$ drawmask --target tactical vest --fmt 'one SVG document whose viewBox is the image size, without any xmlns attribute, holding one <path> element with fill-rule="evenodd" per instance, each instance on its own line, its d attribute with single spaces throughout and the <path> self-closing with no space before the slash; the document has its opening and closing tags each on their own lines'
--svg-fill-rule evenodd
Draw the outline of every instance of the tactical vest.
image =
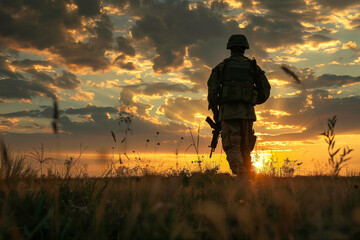
<svg viewBox="0 0 360 240">
<path fill-rule="evenodd" d="M 236 59 L 233 58 L 224 60 L 224 65 L 222 73 L 222 77 L 221 82 L 222 84 L 221 103 L 239 102 L 248 104 L 255 105 L 258 93 L 254 84 L 254 80 L 256 76 L 256 65 L 253 65 L 253 61 L 246 59 Z"/>
</svg>

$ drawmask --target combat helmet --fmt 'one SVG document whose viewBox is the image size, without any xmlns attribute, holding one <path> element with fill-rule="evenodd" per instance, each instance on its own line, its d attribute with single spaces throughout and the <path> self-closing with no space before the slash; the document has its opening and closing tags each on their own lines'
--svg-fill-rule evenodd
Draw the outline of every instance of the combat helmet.
<svg viewBox="0 0 360 240">
<path fill-rule="evenodd" d="M 246 36 L 242 34 L 235 34 L 231 36 L 228 41 L 227 46 L 226 48 L 229 49 L 237 48 L 240 47 L 245 49 L 249 49 L 249 45 Z"/>
</svg>

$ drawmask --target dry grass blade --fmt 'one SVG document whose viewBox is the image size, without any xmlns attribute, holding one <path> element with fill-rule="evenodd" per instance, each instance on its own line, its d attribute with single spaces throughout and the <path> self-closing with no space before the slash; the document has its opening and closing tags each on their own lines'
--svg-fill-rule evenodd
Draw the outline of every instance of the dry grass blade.
<svg viewBox="0 0 360 240">
<path fill-rule="evenodd" d="M 291 70 L 285 66 L 281 66 L 281 69 L 287 74 L 293 78 L 298 84 L 301 83 L 301 82 L 298 76 Z"/>
<path fill-rule="evenodd" d="M 328 129 L 319 135 L 323 135 L 325 140 L 328 145 L 328 151 L 329 157 L 328 161 L 329 165 L 332 167 L 332 173 L 334 176 L 338 176 L 345 163 L 351 159 L 352 158 L 347 156 L 354 150 L 349 148 L 348 146 L 343 147 L 343 153 L 338 156 L 337 158 L 337 154 L 340 152 L 341 148 L 339 148 L 335 149 L 335 142 L 336 144 L 335 138 L 336 134 L 335 133 L 335 125 L 337 120 L 336 115 L 331 119 L 328 119 Z"/>
<path fill-rule="evenodd" d="M 54 110 L 53 115 L 53 119 L 56 120 L 59 118 L 59 114 L 57 101 L 55 99 L 53 102 L 53 108 Z"/>
<path fill-rule="evenodd" d="M 30 168 L 30 166 L 26 166 L 25 159 L 23 155 L 20 156 L 15 158 L 10 156 L 7 148 L 4 142 L 0 142 L 1 152 L 1 161 L 0 174 L 0 178 L 3 179 L 14 178 L 27 177 L 30 175 L 34 175 L 35 171 Z"/>
<path fill-rule="evenodd" d="M 10 165 L 11 167 L 10 160 L 8 154 L 7 149 L 4 142 L 1 142 L 1 165 L 0 172 L 1 176 L 9 176 L 10 174 L 10 169 L 11 171 Z"/>
<path fill-rule="evenodd" d="M 116 137 L 113 131 L 111 131 L 111 132 L 114 142 L 118 142 L 116 140 Z"/>
<path fill-rule="evenodd" d="M 58 131 L 58 120 L 59 116 L 58 105 L 56 100 L 54 100 L 53 103 L 53 117 L 52 126 L 54 133 L 57 133 Z"/>
<path fill-rule="evenodd" d="M 42 176 L 42 172 L 43 166 L 41 166 L 49 161 L 57 161 L 57 159 L 49 157 L 43 157 L 45 156 L 44 149 L 44 145 L 41 143 L 39 147 L 39 151 L 35 148 L 33 148 L 34 151 L 29 153 L 27 156 L 26 154 L 26 156 L 31 158 L 35 160 L 40 163 L 40 168 L 41 174 Z"/>
</svg>

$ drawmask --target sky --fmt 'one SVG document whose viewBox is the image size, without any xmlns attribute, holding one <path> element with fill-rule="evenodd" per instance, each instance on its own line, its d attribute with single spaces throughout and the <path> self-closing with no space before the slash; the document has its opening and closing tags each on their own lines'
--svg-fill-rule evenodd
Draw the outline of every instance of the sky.
<svg viewBox="0 0 360 240">
<path fill-rule="evenodd" d="M 200 125 L 200 153 L 208 154 L 211 137 L 211 131 L 204 121 L 206 116 L 211 116 L 207 101 L 207 81 L 212 68 L 229 56 L 226 44 L 231 34 L 245 34 L 251 48 L 244 53 L 250 58 L 256 57 L 259 66 L 263 69 L 272 87 L 271 96 L 267 102 L 256 107 L 257 119 L 254 129 L 258 138 L 256 151 L 278 152 L 280 156 L 300 160 L 307 164 L 315 161 L 326 162 L 328 157 L 326 144 L 319 134 L 327 129 L 327 119 L 337 115 L 336 132 L 337 146 L 348 146 L 353 149 L 351 165 L 360 168 L 360 65 L 360 4 L 358 0 L 240 0 L 210 1 L 154 0 L 80 0 L 48 1 L 0 0 L 0 137 L 16 151 L 24 151 L 43 143 L 46 150 L 68 153 L 78 151 L 80 144 L 87 147 L 87 152 L 107 152 L 114 148 L 123 151 L 194 154 L 190 129 L 195 139 Z M 53 101 L 59 104 L 58 134 L 52 133 Z M 286 66 L 298 75 L 301 81 L 300 85 L 281 70 L 281 66 Z"/>
</svg>

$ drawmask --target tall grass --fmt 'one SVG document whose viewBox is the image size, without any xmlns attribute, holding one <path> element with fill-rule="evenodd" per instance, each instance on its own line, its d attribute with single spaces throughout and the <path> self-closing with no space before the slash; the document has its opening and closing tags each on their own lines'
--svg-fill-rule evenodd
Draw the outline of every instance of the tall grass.
<svg viewBox="0 0 360 240">
<path fill-rule="evenodd" d="M 3 141 L 0 141 L 1 160 L 0 173 L 0 179 L 5 179 L 24 178 L 28 177 L 33 176 L 37 173 L 36 172 L 33 168 L 26 160 L 24 155 L 15 156 L 9 153 L 8 149 Z"/>
<path fill-rule="evenodd" d="M 332 119 L 328 119 L 328 129 L 319 135 L 323 135 L 325 141 L 328 145 L 328 155 L 329 153 L 328 163 L 332 169 L 332 173 L 334 176 L 338 176 L 345 163 L 351 159 L 352 158 L 347 156 L 354 150 L 352 149 L 351 149 L 347 146 L 343 147 L 343 150 L 341 154 L 341 148 L 335 148 L 335 142 L 336 144 L 335 135 L 336 137 L 335 130 L 335 125 L 337 120 L 335 115 Z"/>
<path fill-rule="evenodd" d="M 208 173 L 204 174 L 199 173 L 189 176 L 168 177 L 158 176 L 107 178 L 97 179 L 93 178 L 81 179 L 50 179 L 44 182 L 33 179 L 29 181 L 13 180 L 18 182 L 9 189 L 9 185 L 0 184 L 0 209 L 2 209 L 0 225 L 0 239 L 171 239 L 357 239 L 360 235 L 360 196 L 359 191 L 360 177 L 352 177 L 339 179 L 328 177 L 305 177 L 281 178 L 261 176 L 244 178 L 233 177 L 227 175 Z"/>
</svg>

